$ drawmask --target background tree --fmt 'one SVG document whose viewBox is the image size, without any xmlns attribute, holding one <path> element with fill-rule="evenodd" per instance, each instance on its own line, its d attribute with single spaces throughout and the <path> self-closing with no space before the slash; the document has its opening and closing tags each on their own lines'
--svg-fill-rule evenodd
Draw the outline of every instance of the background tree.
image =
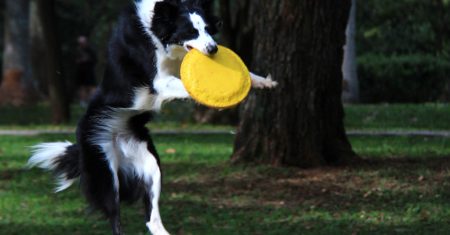
<svg viewBox="0 0 450 235">
<path fill-rule="evenodd" d="M 345 30 L 350 8 L 350 0 L 335 1 L 331 0 L 318 1 L 314 0 L 250 0 L 248 15 L 250 27 L 253 34 L 252 41 L 253 58 L 250 66 L 255 72 L 264 73 L 270 72 L 279 83 L 278 87 L 274 90 L 254 92 L 243 106 L 241 120 L 236 138 L 232 160 L 236 162 L 252 162 L 305 167 L 342 162 L 355 157 L 346 135 L 343 124 L 344 115 L 341 97 L 343 46 L 345 42 Z"/>
<path fill-rule="evenodd" d="M 347 24 L 346 35 L 346 44 L 344 48 L 344 58 L 342 70 L 343 72 L 343 101 L 349 103 L 359 102 L 359 86 L 357 74 L 356 39 L 355 41 L 356 31 L 356 0 L 352 0 L 352 4 L 349 19 Z"/>
<path fill-rule="evenodd" d="M 29 0 L 5 0 L 4 23 L 3 69 L 2 87 L 0 89 L 0 103 L 6 104 L 21 105 L 27 101 L 27 97 L 31 92 L 33 85 L 30 74 L 31 74 L 30 66 L 29 49 Z"/>
<path fill-rule="evenodd" d="M 62 72 L 60 44 L 58 39 L 54 0 L 36 0 L 34 12 L 36 14 L 35 21 L 36 32 L 33 34 L 35 43 L 34 48 L 39 48 L 47 53 L 45 53 L 40 55 L 42 60 L 34 60 L 36 68 L 41 67 L 40 71 L 46 75 L 47 85 L 52 111 L 52 120 L 54 124 L 66 122 L 70 119 L 70 112 L 68 98 L 65 94 L 64 83 Z M 41 65 L 41 61 L 45 61 Z"/>
</svg>

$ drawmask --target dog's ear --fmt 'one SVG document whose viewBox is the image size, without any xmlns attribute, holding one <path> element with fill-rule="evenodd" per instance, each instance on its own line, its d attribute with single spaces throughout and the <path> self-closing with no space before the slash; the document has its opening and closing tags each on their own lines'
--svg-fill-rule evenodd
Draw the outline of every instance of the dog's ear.
<svg viewBox="0 0 450 235">
<path fill-rule="evenodd" d="M 181 4 L 180 0 L 166 0 L 155 3 L 154 12 L 157 12 L 158 17 L 164 18 L 167 19 L 172 19 L 177 17 L 179 13 Z"/>
<path fill-rule="evenodd" d="M 209 29 L 209 33 L 212 35 L 217 34 L 222 28 L 223 24 L 222 20 L 218 17 L 214 15 L 215 10 L 214 7 L 214 2 L 216 1 L 210 0 L 196 0 L 196 4 L 202 8 L 205 13 L 205 15 L 210 26 Z"/>
<path fill-rule="evenodd" d="M 154 9 L 154 13 L 152 25 L 151 29 L 153 32 L 159 39 L 163 45 L 167 45 L 169 42 L 171 36 L 176 29 L 176 21 L 180 14 L 181 4 L 180 0 L 165 0 L 156 3 Z"/>
</svg>

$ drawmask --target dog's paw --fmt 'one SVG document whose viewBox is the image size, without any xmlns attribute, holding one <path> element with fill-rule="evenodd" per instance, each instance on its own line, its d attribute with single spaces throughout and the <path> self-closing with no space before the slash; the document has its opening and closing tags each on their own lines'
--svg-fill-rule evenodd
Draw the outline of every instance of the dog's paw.
<svg viewBox="0 0 450 235">
<path fill-rule="evenodd" d="M 278 84 L 276 81 L 272 80 L 272 76 L 269 74 L 266 78 L 252 79 L 252 86 L 255 88 L 261 89 L 265 89 L 266 88 L 271 89 L 275 88 Z"/>
<path fill-rule="evenodd" d="M 149 222 L 146 224 L 149 230 L 152 235 L 170 235 L 166 230 L 162 224 L 160 220 L 154 220 L 151 222 Z"/>
</svg>

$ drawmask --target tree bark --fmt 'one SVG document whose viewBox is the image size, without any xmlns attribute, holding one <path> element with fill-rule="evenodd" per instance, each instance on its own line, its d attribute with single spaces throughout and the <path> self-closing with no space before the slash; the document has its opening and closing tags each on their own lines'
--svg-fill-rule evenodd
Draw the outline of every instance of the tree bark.
<svg viewBox="0 0 450 235">
<path fill-rule="evenodd" d="M 36 37 L 43 41 L 41 41 L 47 53 L 41 56 L 47 61 L 41 65 L 45 65 L 45 73 L 47 77 L 47 86 L 50 99 L 50 103 L 52 110 L 52 122 L 56 124 L 66 122 L 68 122 L 70 117 L 70 112 L 68 99 L 65 95 L 64 88 L 64 82 L 62 72 L 60 45 L 57 34 L 57 28 L 55 11 L 54 6 L 54 0 L 35 0 L 37 9 L 37 18 L 41 27 L 41 31 L 42 35 Z"/>
<path fill-rule="evenodd" d="M 33 69 L 32 75 L 34 80 L 38 82 L 39 89 L 44 95 L 48 95 L 47 79 L 48 75 L 47 70 L 48 66 L 48 62 L 46 50 L 47 45 L 45 44 L 43 31 L 42 27 L 42 23 L 38 15 L 37 1 L 31 1 L 30 4 L 30 54 L 31 62 Z"/>
<path fill-rule="evenodd" d="M 346 31 L 346 44 L 344 47 L 344 60 L 342 68 L 343 76 L 343 101 L 347 103 L 357 103 L 359 100 L 359 86 L 357 74 L 356 49 L 355 35 L 356 33 L 356 0 L 352 0 L 352 4 L 349 18 Z"/>
<path fill-rule="evenodd" d="M 345 30 L 350 8 L 350 0 L 282 0 L 278 1 L 268 0 L 250 0 L 249 15 L 251 15 L 251 25 L 255 36 L 253 40 L 253 59 L 250 67 L 258 73 L 263 74 L 270 72 L 279 83 L 275 90 L 253 91 L 242 109 L 240 122 L 231 160 L 236 163 L 245 162 L 304 167 L 308 167 L 345 162 L 356 157 L 347 138 L 343 124 L 344 111 L 341 101 L 342 87 L 342 72 L 343 46 L 345 42 Z"/>
<path fill-rule="evenodd" d="M 29 47 L 29 0 L 5 0 L 5 22 L 3 63 L 3 73 L 2 86 L 0 89 L 0 103 L 4 104 L 21 105 L 31 100 L 27 98 L 32 94 L 34 86 L 30 76 L 31 72 L 30 68 Z"/>
</svg>

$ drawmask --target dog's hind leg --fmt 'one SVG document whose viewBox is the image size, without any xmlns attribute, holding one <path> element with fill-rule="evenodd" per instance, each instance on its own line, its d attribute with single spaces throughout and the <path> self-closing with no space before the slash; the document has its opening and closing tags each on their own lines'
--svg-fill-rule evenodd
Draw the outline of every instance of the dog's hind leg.
<svg viewBox="0 0 450 235">
<path fill-rule="evenodd" d="M 105 216 L 109 219 L 111 226 L 113 235 L 122 235 L 120 220 L 120 206 L 119 185 L 117 171 L 118 167 L 115 153 L 111 150 L 113 149 L 104 147 L 101 151 L 98 147 L 89 145 L 90 146 L 85 146 L 84 150 L 89 149 L 89 155 L 85 154 L 88 157 L 83 158 L 83 170 L 81 176 L 81 183 L 83 191 L 91 206 L 102 211 Z"/>
<path fill-rule="evenodd" d="M 153 235 L 170 235 L 163 226 L 159 210 L 159 200 L 161 189 L 161 173 L 159 165 L 159 158 L 154 146 L 151 140 L 149 140 L 146 146 L 147 150 L 146 155 L 148 171 L 144 172 L 144 177 L 146 185 L 146 192 L 144 196 L 144 204 L 146 213 L 146 224 L 148 228 Z"/>
<path fill-rule="evenodd" d="M 96 209 L 100 209 L 110 222 L 111 227 L 113 235 L 122 235 L 121 229 L 120 216 L 120 210 L 119 193 L 112 185 L 109 180 L 102 182 L 99 180 L 95 180 L 85 184 L 83 185 L 86 196 L 91 205 Z M 110 175 L 111 179 L 115 176 Z M 100 172 L 101 168 L 96 171 Z M 84 180 L 82 175 L 82 181 Z"/>
<path fill-rule="evenodd" d="M 153 235 L 167 235 L 169 234 L 163 226 L 159 210 L 159 206 L 158 204 L 160 193 L 161 181 L 161 177 L 159 169 L 157 173 L 151 176 L 151 181 L 147 185 L 148 188 L 144 196 L 144 201 L 146 220 L 147 221 L 146 225 L 147 227 Z"/>
<path fill-rule="evenodd" d="M 167 235 L 169 234 L 164 227 L 160 215 L 158 202 L 159 200 L 161 189 L 161 174 L 158 155 L 148 133 L 143 129 L 133 129 L 137 133 L 133 136 L 125 136 L 118 141 L 118 146 L 123 156 L 123 169 L 142 179 L 142 181 L 145 191 L 144 200 L 146 219 L 146 225 L 147 227 L 153 235 Z"/>
</svg>

